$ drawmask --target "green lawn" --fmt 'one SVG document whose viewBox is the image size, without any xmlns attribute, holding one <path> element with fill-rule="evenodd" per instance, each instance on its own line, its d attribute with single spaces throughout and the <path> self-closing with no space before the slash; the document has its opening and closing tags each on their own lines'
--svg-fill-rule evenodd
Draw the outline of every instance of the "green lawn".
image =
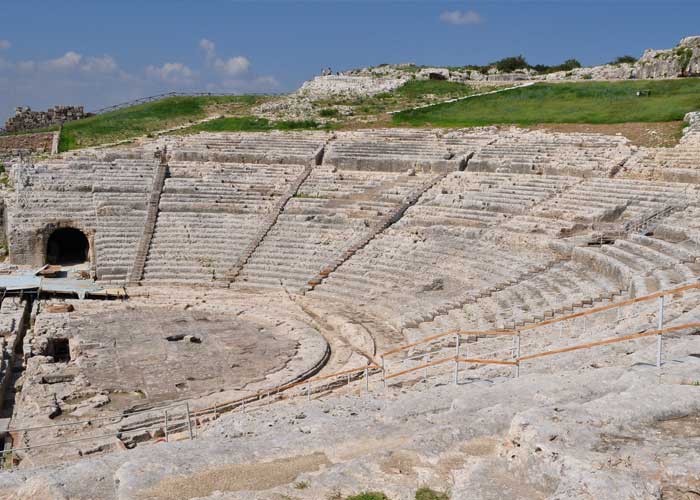
<svg viewBox="0 0 700 500">
<path fill-rule="evenodd" d="M 413 99 L 427 95 L 450 96 L 456 97 L 469 95 L 475 92 L 471 86 L 461 83 L 448 81 L 434 80 L 410 80 L 394 91 L 398 95 L 406 98 Z"/>
<path fill-rule="evenodd" d="M 658 81 L 588 82 L 555 84 L 541 83 L 529 87 L 422 109 L 394 114 L 393 121 L 396 125 L 457 127 L 505 124 L 531 125 L 541 123 L 572 123 L 605 124 L 632 122 L 660 122 L 681 120 L 687 111 L 700 110 L 700 78 Z M 636 97 L 636 90 L 650 90 L 651 96 Z"/>
<path fill-rule="evenodd" d="M 184 129 L 180 133 L 185 134 L 194 133 L 202 131 L 215 132 L 237 132 L 244 131 L 253 132 L 277 130 L 311 130 L 319 128 L 319 124 L 315 121 L 311 120 L 285 121 L 271 121 L 265 118 L 260 118 L 252 116 L 244 116 L 240 117 L 222 117 Z"/>
<path fill-rule="evenodd" d="M 262 96 L 243 95 L 239 96 L 172 97 L 151 103 L 134 106 L 65 124 L 62 131 L 59 149 L 63 151 L 133 138 L 159 130 L 181 125 L 207 117 L 209 110 L 230 110 L 247 109 L 266 98 Z"/>
<path fill-rule="evenodd" d="M 354 116 L 364 116 L 379 115 L 388 111 L 422 105 L 432 102 L 471 95 L 476 92 L 472 86 L 460 83 L 447 81 L 409 80 L 400 87 L 390 92 L 380 93 L 372 96 L 335 99 L 327 99 L 318 101 L 314 104 L 320 108 L 320 116 L 330 116 L 330 107 L 336 105 L 352 106 Z M 342 119 L 341 122 L 352 121 L 352 116 L 348 119 Z"/>
</svg>

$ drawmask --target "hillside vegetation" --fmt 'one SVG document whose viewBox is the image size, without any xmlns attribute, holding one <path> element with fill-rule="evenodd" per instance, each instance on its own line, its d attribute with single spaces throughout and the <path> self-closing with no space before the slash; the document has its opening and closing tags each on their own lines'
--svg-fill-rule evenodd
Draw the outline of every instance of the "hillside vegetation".
<svg viewBox="0 0 700 500">
<path fill-rule="evenodd" d="M 59 149 L 64 151 L 134 138 L 156 131 L 179 126 L 199 120 L 215 113 L 248 113 L 253 106 L 270 98 L 265 96 L 242 95 L 244 96 L 219 96 L 173 97 L 150 103 L 134 106 L 73 122 L 66 123 L 63 127 Z"/>
<path fill-rule="evenodd" d="M 388 112 L 439 102 L 454 98 L 464 97 L 484 90 L 484 88 L 478 89 L 471 85 L 449 81 L 417 80 L 410 80 L 394 91 L 380 93 L 372 96 L 325 99 L 314 102 L 314 107 L 318 110 L 320 117 L 334 118 L 334 125 L 336 129 L 348 125 L 370 122 L 380 122 L 379 125 L 388 125 L 390 120 Z M 338 106 L 344 107 L 352 112 L 343 114 L 338 111 Z"/>
<path fill-rule="evenodd" d="M 445 104 L 441 104 L 422 109 L 402 112 L 395 115 L 392 122 L 397 125 L 459 127 L 504 124 L 531 125 L 541 123 L 573 123 L 606 124 L 633 122 L 664 122 L 681 120 L 686 112 L 700 110 L 700 79 L 679 79 L 678 80 L 562 83 L 539 83 L 530 87 Z M 637 96 L 637 91 L 648 91 L 649 95 Z"/>
<path fill-rule="evenodd" d="M 534 86 L 442 104 L 447 99 L 463 97 L 490 90 L 496 87 L 480 87 L 448 81 L 411 80 L 396 90 L 367 97 L 351 97 L 313 101 L 313 112 L 295 119 L 270 119 L 254 115 L 254 106 L 276 98 L 269 96 L 222 96 L 174 97 L 151 103 L 131 107 L 65 124 L 61 136 L 60 151 L 64 151 L 131 139 L 176 127 L 182 128 L 172 133 L 183 134 L 205 131 L 222 132 L 319 129 L 347 129 L 382 126 L 419 126 L 460 127 L 511 124 L 530 126 L 538 124 L 617 124 L 633 122 L 655 123 L 678 121 L 689 111 L 700 110 L 700 79 L 679 79 L 677 80 L 562 83 L 539 83 Z M 400 112 L 392 116 L 387 112 L 435 103 L 431 107 Z M 637 96 L 637 91 L 648 91 L 649 95 Z M 207 117 L 217 117 L 202 123 L 195 123 Z"/>
</svg>

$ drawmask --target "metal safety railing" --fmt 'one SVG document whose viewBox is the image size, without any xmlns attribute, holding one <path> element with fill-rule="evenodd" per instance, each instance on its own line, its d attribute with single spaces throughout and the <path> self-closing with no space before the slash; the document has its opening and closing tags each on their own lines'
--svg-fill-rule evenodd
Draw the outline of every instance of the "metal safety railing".
<svg viewBox="0 0 700 500">
<path fill-rule="evenodd" d="M 679 296 L 688 291 L 700 289 L 700 283 L 695 282 L 635 298 L 621 301 L 535 323 L 515 329 L 507 329 L 480 331 L 453 330 L 395 348 L 380 354 L 383 380 L 386 387 L 388 381 L 411 373 L 452 362 L 454 366 L 454 382 L 457 384 L 460 364 L 513 366 L 514 376 L 519 376 L 521 365 L 529 361 L 565 353 L 631 341 L 647 337 L 656 337 L 656 366 L 661 367 L 663 355 L 663 336 L 670 333 L 700 329 L 700 323 L 691 322 L 664 328 L 664 311 L 667 297 Z M 522 355 L 522 338 L 524 334 L 538 329 L 576 320 L 585 320 L 590 316 L 620 309 L 653 300 L 659 300 L 656 328 L 594 341 L 552 349 Z M 512 346 L 504 345 L 492 352 L 482 353 L 478 356 L 464 356 L 461 349 L 464 336 L 471 337 L 485 336 L 494 338 L 513 337 Z M 435 347 L 432 351 L 402 358 L 400 364 L 423 357 L 424 363 L 394 371 L 390 370 L 387 357 L 421 346 Z M 455 353 L 451 356 L 444 356 L 444 349 L 435 343 L 442 340 L 454 340 Z M 429 360 L 431 353 L 443 356 L 434 360 Z M 506 355 L 493 356 L 500 352 Z"/>
<path fill-rule="evenodd" d="M 182 435 L 190 440 L 195 438 L 189 403 L 185 402 L 158 408 L 154 408 L 131 412 L 100 416 L 42 425 L 13 428 L 9 428 L 3 432 L 12 437 L 13 446 L 0 450 L 3 467 L 10 468 L 22 458 L 22 453 L 37 449 L 63 447 L 69 444 L 93 441 L 115 440 L 123 445 L 132 438 L 147 431 L 154 436 L 156 441 L 161 440 L 167 442 L 176 434 L 179 440 Z M 99 423 L 103 424 L 98 428 L 100 434 L 82 435 L 56 441 L 42 441 L 32 444 L 33 434 L 38 433 L 44 435 L 53 431 L 63 434 L 69 432 L 71 428 L 80 428 L 91 427 Z M 133 417 L 141 418 L 141 422 L 137 422 L 120 429 L 107 429 L 108 426 Z"/>
<path fill-rule="evenodd" d="M 562 316 L 514 329 L 470 330 L 451 330 L 385 351 L 377 355 L 380 361 L 368 360 L 366 365 L 296 381 L 261 390 L 243 397 L 191 411 L 188 403 L 180 403 L 170 406 L 33 427 L 7 429 L 14 442 L 25 440 L 28 433 L 54 428 L 83 425 L 103 421 L 117 421 L 138 415 L 155 414 L 150 420 L 141 419 L 127 427 L 98 435 L 76 437 L 72 439 L 34 444 L 28 443 L 3 450 L 4 463 L 11 463 L 15 454 L 39 448 L 55 447 L 77 442 L 115 438 L 123 443 L 131 435 L 154 429 L 162 431 L 159 440 L 167 441 L 175 434 L 191 439 L 197 436 L 199 427 L 225 413 L 242 413 L 248 415 L 273 403 L 298 399 L 306 400 L 335 393 L 342 387 L 351 387 L 354 382 L 360 392 L 371 393 L 371 382 L 374 378 L 384 389 L 399 378 L 422 371 L 423 379 L 427 381 L 430 369 L 452 364 L 451 378 L 456 385 L 459 381 L 460 366 L 467 364 L 509 367 L 513 369 L 513 376 L 519 377 L 521 366 L 536 360 L 568 353 L 652 337 L 657 339 L 656 367 L 663 365 L 663 336 L 688 330 L 700 331 L 700 321 L 664 327 L 664 309 L 667 297 L 679 296 L 688 291 L 700 289 L 700 283 L 694 282 L 674 288 Z M 523 353 L 523 336 L 539 328 L 585 319 L 590 316 L 655 300 L 659 301 L 656 328 L 577 344 Z M 446 355 L 441 343 L 453 341 L 453 355 Z M 486 352 L 470 352 L 470 345 L 485 347 Z M 390 358 L 400 354 L 409 354 L 399 361 L 390 362 Z M 426 347 L 425 351 L 411 354 L 411 349 Z M 477 338 L 476 342 L 464 342 L 465 338 Z M 405 368 L 406 361 L 419 363 Z M 512 339 L 510 344 L 503 341 L 508 338 Z"/>
</svg>

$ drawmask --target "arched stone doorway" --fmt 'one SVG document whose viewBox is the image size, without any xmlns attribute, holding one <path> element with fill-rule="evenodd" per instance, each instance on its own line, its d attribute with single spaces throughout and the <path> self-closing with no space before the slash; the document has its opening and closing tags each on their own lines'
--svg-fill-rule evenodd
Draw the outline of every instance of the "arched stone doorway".
<svg viewBox="0 0 700 500">
<path fill-rule="evenodd" d="M 71 265 L 83 263 L 89 261 L 89 253 L 90 245 L 87 236 L 81 231 L 77 229 L 69 227 L 56 229 L 50 236 L 47 243 L 46 254 L 46 263 L 54 265 Z"/>
</svg>

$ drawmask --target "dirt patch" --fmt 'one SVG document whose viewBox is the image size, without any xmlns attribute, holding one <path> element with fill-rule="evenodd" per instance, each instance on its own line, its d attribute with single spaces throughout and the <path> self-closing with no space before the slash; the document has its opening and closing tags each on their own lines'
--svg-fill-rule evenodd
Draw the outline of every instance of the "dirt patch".
<svg viewBox="0 0 700 500">
<path fill-rule="evenodd" d="M 525 127 L 534 130 L 542 130 L 554 132 L 573 133 L 599 133 L 609 135 L 621 134 L 628 139 L 635 145 L 649 147 L 672 147 L 676 145 L 682 136 L 682 131 L 685 124 L 681 121 L 640 123 L 639 122 L 615 124 L 544 124 Z"/>
<path fill-rule="evenodd" d="M 462 444 L 462 452 L 470 456 L 495 456 L 498 442 L 496 437 L 479 437 Z"/>
<path fill-rule="evenodd" d="M 609 434 L 605 433 L 600 435 L 600 441 L 593 448 L 594 451 L 601 453 L 607 453 L 620 450 L 620 449 L 633 447 L 641 445 L 644 441 L 643 437 L 629 435 L 615 434 Z"/>
<path fill-rule="evenodd" d="M 674 437 L 691 438 L 700 438 L 700 415 L 689 415 L 687 416 L 664 420 L 657 422 L 654 427 L 666 435 Z"/>
<path fill-rule="evenodd" d="M 252 464 L 234 464 L 224 465 L 186 476 L 181 476 L 164 479 L 155 486 L 139 495 L 142 499 L 184 500 L 197 497 L 208 497 L 216 491 L 226 492 L 239 491 L 260 491 L 291 483 L 301 473 L 313 472 L 330 463 L 326 455 L 320 452 L 312 454 Z"/>
<path fill-rule="evenodd" d="M 421 466 L 421 461 L 417 454 L 415 453 L 403 450 L 400 450 L 390 453 L 389 457 L 381 462 L 380 465 L 381 471 L 386 474 L 415 475 L 414 467 Z"/>
</svg>

